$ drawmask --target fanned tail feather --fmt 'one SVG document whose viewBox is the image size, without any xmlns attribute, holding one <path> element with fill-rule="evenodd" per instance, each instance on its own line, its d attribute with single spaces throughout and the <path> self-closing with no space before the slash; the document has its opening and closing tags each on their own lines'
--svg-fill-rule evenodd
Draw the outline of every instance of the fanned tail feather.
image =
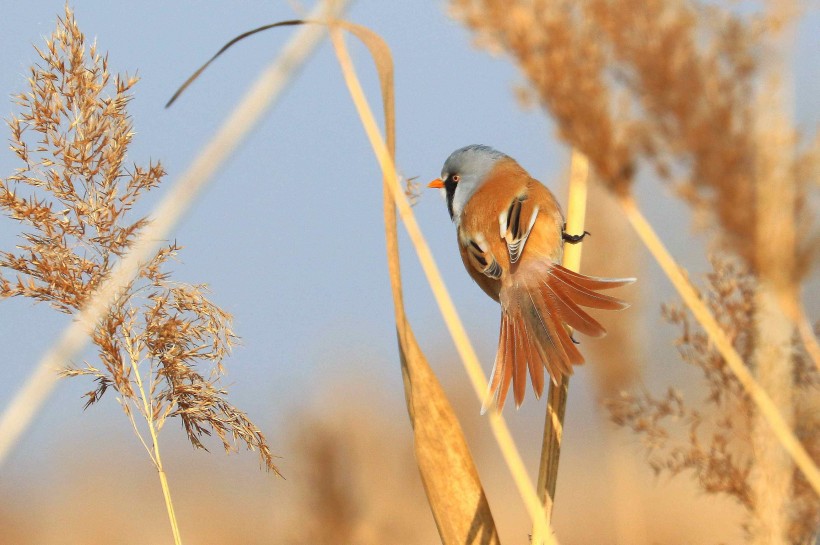
<svg viewBox="0 0 820 545">
<path fill-rule="evenodd" d="M 559 377 L 572 374 L 572 366 L 584 363 L 584 359 L 571 336 L 572 329 L 596 338 L 605 335 L 606 329 L 580 307 L 616 310 L 627 308 L 627 303 L 614 297 L 603 295 L 597 291 L 614 288 L 634 282 L 633 278 L 605 278 L 585 276 L 554 264 L 538 262 L 518 269 L 501 288 L 500 299 L 502 310 L 499 344 L 486 398 L 482 408 L 482 414 L 490 407 L 502 410 L 512 381 L 515 404 L 518 408 L 524 401 L 528 371 L 537 398 L 544 392 L 544 367 L 554 383 Z"/>
<path fill-rule="evenodd" d="M 608 278 L 589 276 L 578 273 L 568 269 L 560 265 L 555 264 L 551 266 L 552 273 L 574 280 L 588 289 L 593 290 L 603 290 L 616 288 L 633 283 L 636 279 L 634 277 L 624 278 Z"/>
</svg>

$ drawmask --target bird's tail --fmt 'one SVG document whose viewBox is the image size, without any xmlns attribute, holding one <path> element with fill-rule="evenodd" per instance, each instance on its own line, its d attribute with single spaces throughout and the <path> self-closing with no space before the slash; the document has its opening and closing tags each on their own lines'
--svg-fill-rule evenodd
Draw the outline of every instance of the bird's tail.
<svg viewBox="0 0 820 545">
<path fill-rule="evenodd" d="M 531 261 L 518 269 L 501 289 L 500 298 L 502 312 L 499 345 L 487 394 L 482 410 L 483 414 L 491 405 L 501 411 L 512 381 L 516 408 L 522 404 L 525 395 L 527 369 L 537 398 L 543 392 L 545 367 L 554 383 L 560 376 L 572 374 L 572 365 L 584 363 L 584 359 L 575 345 L 570 328 L 594 337 L 605 336 L 606 330 L 580 307 L 616 310 L 627 308 L 628 304 L 621 300 L 598 292 L 634 282 L 635 278 L 601 278 L 582 275 L 555 264 Z"/>
</svg>

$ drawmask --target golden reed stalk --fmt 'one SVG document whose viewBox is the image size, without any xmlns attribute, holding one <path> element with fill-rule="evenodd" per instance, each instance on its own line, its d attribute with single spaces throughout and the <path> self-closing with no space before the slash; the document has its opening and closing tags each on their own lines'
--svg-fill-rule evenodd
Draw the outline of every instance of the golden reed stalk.
<svg viewBox="0 0 820 545">
<path fill-rule="evenodd" d="M 568 395 L 569 377 L 563 377 L 557 386 L 550 381 L 537 489 L 547 521 L 550 522 L 554 505 L 565 414 Z M 579 234 L 584 233 L 588 182 L 589 163 L 585 155 L 573 148 L 571 158 L 570 176 L 568 196 L 566 233 Z M 582 243 L 564 245 L 563 266 L 575 272 L 580 270 Z"/>
<path fill-rule="evenodd" d="M 154 417 L 155 411 L 150 401 L 150 397 L 144 386 L 138 365 L 139 358 L 131 357 L 131 365 L 139 390 L 145 416 L 152 442 L 150 449 L 145 445 L 154 464 L 158 474 L 175 545 L 182 545 L 181 537 L 166 473 L 163 465 L 159 448 L 158 432 Z M 142 437 L 134 424 L 135 431 L 142 442 Z"/>
<path fill-rule="evenodd" d="M 395 168 L 392 173 L 388 170 L 382 170 L 383 204 L 388 269 L 392 294 L 406 404 L 413 431 L 413 450 L 426 495 L 443 545 L 462 545 L 476 543 L 484 545 L 496 545 L 500 542 L 490 508 L 460 424 L 443 390 L 418 344 L 404 310 L 394 191 L 396 182 Z M 385 145 L 390 164 L 394 164 L 395 150 L 395 99 L 393 81 L 394 71 L 392 57 L 388 46 L 380 36 L 365 27 L 338 20 L 334 25 L 348 31 L 366 45 L 376 66 L 380 84 L 386 137 Z M 348 71 L 356 83 L 355 72 Z"/>
<path fill-rule="evenodd" d="M 397 185 L 398 177 L 396 169 L 360 84 L 343 39 L 338 28 L 331 28 L 331 36 L 350 94 L 385 178 L 395 181 L 389 187 L 396 205 L 443 316 L 472 384 L 478 399 L 482 400 L 487 387 L 487 381 L 474 350 L 447 290 L 434 259 L 404 193 Z M 533 523 L 533 543 L 558 544 L 551 531 L 537 494 L 516 445 L 502 416 L 497 412 L 489 411 L 488 417 L 493 433 Z"/>
</svg>

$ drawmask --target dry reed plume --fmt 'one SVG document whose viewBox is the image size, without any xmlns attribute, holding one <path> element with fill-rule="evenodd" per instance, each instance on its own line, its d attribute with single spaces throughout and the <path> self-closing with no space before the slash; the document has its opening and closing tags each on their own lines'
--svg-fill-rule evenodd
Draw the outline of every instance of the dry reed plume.
<svg viewBox="0 0 820 545">
<path fill-rule="evenodd" d="M 755 263 L 755 238 L 749 236 L 756 222 L 753 182 L 756 151 L 754 86 L 762 38 L 781 22 L 749 17 L 749 21 L 722 9 L 680 0 L 631 0 L 616 2 L 606 0 L 518 2 L 511 3 L 494 0 L 452 0 L 453 13 L 476 33 L 479 45 L 509 53 L 527 77 L 534 95 L 556 120 L 560 137 L 587 155 L 601 181 L 616 193 L 627 192 L 638 166 L 646 161 L 662 178 L 672 181 L 679 195 L 716 220 L 732 248 L 751 265 Z M 793 171 L 804 194 L 817 174 L 816 162 L 817 142 L 807 148 L 794 141 Z M 819 240 L 807 231 L 797 256 L 803 273 Z M 801 200 L 796 209 L 804 226 L 810 227 L 810 211 Z"/>
<path fill-rule="evenodd" d="M 127 149 L 133 137 L 133 126 L 126 110 L 137 78 L 110 74 L 107 57 L 98 52 L 95 44 L 88 47 L 69 8 L 39 53 L 41 63 L 32 67 L 29 79 L 30 90 L 15 96 L 20 112 L 8 122 L 12 133 L 11 148 L 23 164 L 0 183 L 0 208 L 27 228 L 15 252 L 0 251 L 0 297 L 25 297 L 44 302 L 64 313 L 76 313 L 109 275 L 117 260 L 126 254 L 149 219 L 130 217 L 141 196 L 158 185 L 165 174 L 160 163 L 127 166 Z M 244 414 L 229 403 L 219 380 L 224 373 L 222 363 L 235 340 L 229 315 L 207 299 L 205 285 L 189 285 L 173 281 L 165 266 L 180 248 L 175 243 L 159 250 L 126 288 L 93 332 L 101 363 L 70 366 L 62 373 L 67 376 L 91 375 L 97 386 L 86 394 L 86 407 L 97 402 L 112 388 L 159 471 L 165 493 L 167 489 L 156 437 L 168 418 L 179 418 L 193 446 L 205 449 L 201 437 L 216 434 L 227 451 L 236 450 L 238 442 L 259 453 L 262 465 L 276 473 L 272 455 L 263 435 Z M 141 427 L 134 418 L 135 412 L 145 421 Z"/>
<path fill-rule="evenodd" d="M 295 544 L 307 542 L 330 545 L 342 543 L 373 545 L 388 543 L 427 543 L 435 539 L 436 531 L 424 500 L 421 484 L 414 466 L 412 446 L 400 438 L 403 431 L 398 419 L 387 418 L 383 415 L 371 418 L 365 423 L 361 422 L 361 411 L 368 409 L 332 393 L 329 397 L 340 397 L 330 403 L 325 399 L 320 410 L 311 415 L 298 414 L 287 428 L 294 451 L 292 457 L 297 465 L 294 469 L 294 480 L 298 479 L 297 493 L 291 499 L 284 515 L 286 519 L 304 519 L 301 523 L 293 524 L 284 532 L 288 537 L 282 541 Z M 386 481 L 377 477 L 387 474 L 391 477 Z M 338 392 L 338 383 L 333 390 Z"/>
<path fill-rule="evenodd" d="M 623 392 L 606 400 L 614 423 L 631 429 L 640 436 L 647 451 L 647 461 L 655 473 L 692 474 L 704 492 L 726 495 L 740 503 L 748 512 L 746 531 L 753 532 L 756 509 L 752 478 L 756 462 L 753 449 L 754 404 L 703 331 L 682 306 L 664 305 L 663 312 L 665 320 L 681 329 L 676 345 L 683 361 L 699 369 L 707 393 L 704 403 L 696 407 L 673 387 L 661 396 L 647 391 Z M 747 361 L 754 353 L 754 298 L 756 282 L 739 261 L 724 258 L 713 261 L 714 271 L 709 274 L 705 298 L 714 314 L 731 335 L 736 348 Z M 817 416 L 817 399 L 820 392 L 820 374 L 795 338 L 792 367 L 795 385 L 795 431 L 814 458 L 820 457 L 820 421 Z M 800 472 L 796 472 L 790 503 L 788 541 L 797 544 L 810 543 L 820 521 L 820 502 Z"/>
<path fill-rule="evenodd" d="M 725 281 L 748 287 L 740 294 L 746 308 L 723 309 L 708 304 L 722 329 L 703 324 L 711 340 L 720 338 L 718 356 L 709 341 L 688 347 L 704 357 L 726 359 L 732 365 L 720 367 L 722 375 L 707 374 L 707 383 L 737 398 L 752 396 L 738 406 L 744 411 L 748 436 L 746 446 L 754 452 L 747 467 L 729 465 L 718 434 L 706 451 L 693 433 L 688 453 L 702 463 L 722 464 L 735 492 L 750 507 L 749 536 L 757 543 L 806 543 L 817 512 L 819 486 L 816 445 L 804 434 L 818 425 L 816 412 L 805 412 L 805 396 L 815 393 L 813 383 L 799 384 L 796 380 L 805 352 L 816 353 L 816 340 L 806 327 L 799 295 L 819 239 L 807 195 L 818 177 L 816 144 L 803 144 L 793 127 L 784 90 L 786 42 L 798 10 L 790 2 L 769 2 L 762 13 L 740 15 L 720 6 L 675 0 L 613 2 L 608 0 L 509 2 L 494 0 L 452 0 L 453 11 L 476 33 L 480 44 L 510 54 L 526 76 L 537 99 L 556 120 L 561 138 L 587 155 L 601 182 L 620 197 L 631 220 L 639 215 L 629 194 L 634 176 L 649 169 L 667 182 L 693 209 L 703 226 L 708 225 L 720 251 L 736 255 L 738 268 L 729 268 L 724 260 L 716 272 Z M 642 423 L 667 414 L 681 414 L 681 401 L 673 394 L 661 403 L 634 405 L 631 421 Z M 682 293 L 691 289 L 665 256 L 667 273 Z M 699 321 L 705 319 L 706 306 L 684 295 Z M 701 482 L 709 491 L 730 487 L 729 483 L 715 484 L 706 477 Z M 681 470 L 683 462 L 679 458 L 667 460 L 669 469 Z M 744 325 L 747 346 L 737 346 L 738 333 Z M 740 422 L 731 422 L 723 433 L 738 433 Z M 632 223 L 646 234 L 646 221 Z M 794 341 L 797 330 L 802 334 L 801 344 Z"/>
<path fill-rule="evenodd" d="M 622 298 L 631 302 L 631 311 L 608 323 L 607 336 L 585 342 L 585 348 L 589 357 L 589 372 L 593 381 L 597 400 L 603 402 L 622 391 L 634 388 L 642 379 L 642 373 L 646 365 L 647 342 L 650 336 L 642 330 L 646 305 L 641 299 L 646 296 L 645 290 L 633 285 Z M 619 430 L 605 422 L 602 438 L 606 443 L 608 478 L 607 492 L 611 495 L 614 524 L 613 542 L 640 545 L 651 543 L 649 531 L 650 523 L 640 500 L 641 491 L 638 483 L 642 469 L 642 461 L 636 458 L 632 446 L 624 444 Z M 639 244 L 631 235 L 628 223 L 618 212 L 618 204 L 602 185 L 594 183 L 590 186 L 589 208 L 587 228 L 594 235 L 585 240 L 584 269 L 606 276 L 615 276 L 623 271 L 635 271 L 644 269 L 638 254 Z M 599 415 L 602 420 L 609 420 L 603 410 Z M 657 535 L 651 535 L 651 539 L 657 540 Z"/>
</svg>

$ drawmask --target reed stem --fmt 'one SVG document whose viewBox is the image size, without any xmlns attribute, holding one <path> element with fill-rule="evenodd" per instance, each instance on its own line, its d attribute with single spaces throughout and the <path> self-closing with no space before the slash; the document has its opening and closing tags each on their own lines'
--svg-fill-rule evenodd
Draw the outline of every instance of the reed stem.
<svg viewBox="0 0 820 545">
<path fill-rule="evenodd" d="M 554 506 L 563 431 L 563 426 L 568 396 L 569 376 L 561 378 L 556 386 L 550 381 L 537 489 L 547 522 L 550 523 Z M 570 234 L 580 234 L 584 232 L 589 164 L 586 156 L 573 148 L 571 161 L 566 231 Z M 580 268 L 582 243 L 565 245 L 562 266 L 577 272 Z"/>
<path fill-rule="evenodd" d="M 182 543 L 169 486 L 167 478 L 162 461 L 159 447 L 158 436 L 154 418 L 153 403 L 149 397 L 144 387 L 138 365 L 138 359 L 134 358 L 135 354 L 131 354 L 131 365 L 140 394 L 140 398 L 142 402 L 142 408 L 148 427 L 152 443 L 150 455 L 153 462 L 158 473 L 168 516 L 171 527 L 175 545 L 182 545 Z"/>
<path fill-rule="evenodd" d="M 457 349 L 479 400 L 483 400 L 487 385 L 487 381 L 471 343 L 447 290 L 431 252 L 404 193 L 399 187 L 395 165 L 362 89 L 339 28 L 332 26 L 330 34 L 350 94 L 385 178 L 391 182 L 387 184 L 409 236 Z M 532 542 L 558 545 L 540 506 L 537 494 L 516 445 L 502 416 L 497 412 L 490 411 L 488 418 L 493 433 L 533 523 L 534 529 Z"/>
</svg>

